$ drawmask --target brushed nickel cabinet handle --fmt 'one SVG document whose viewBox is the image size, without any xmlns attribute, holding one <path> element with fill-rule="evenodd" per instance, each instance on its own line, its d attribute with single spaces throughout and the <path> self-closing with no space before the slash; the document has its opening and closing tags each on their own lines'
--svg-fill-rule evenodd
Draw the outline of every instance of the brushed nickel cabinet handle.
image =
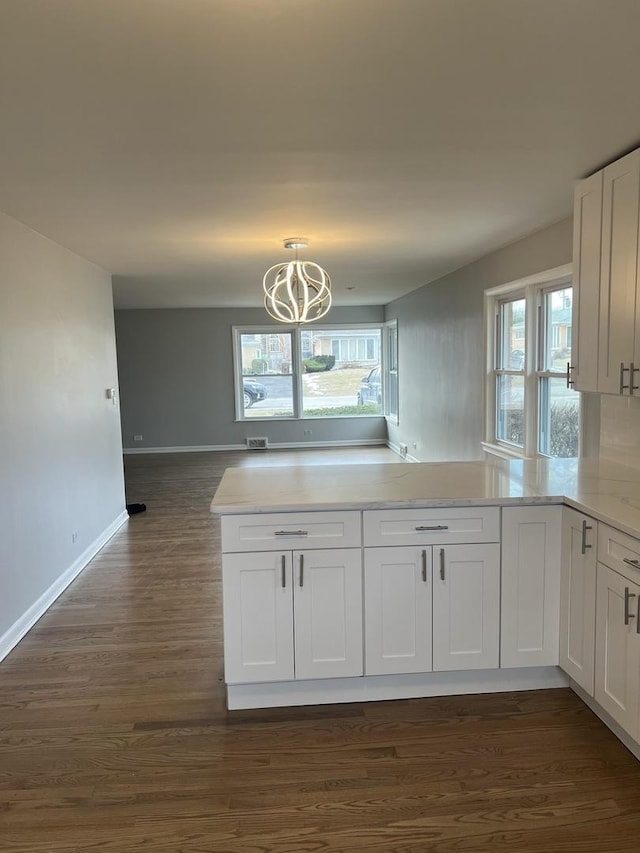
<svg viewBox="0 0 640 853">
<path fill-rule="evenodd" d="M 619 393 L 622 394 L 624 390 L 628 390 L 630 386 L 624 384 L 624 373 L 630 373 L 629 368 L 625 368 L 624 363 L 625 362 L 621 362 L 620 367 L 620 376 Z"/>
<path fill-rule="evenodd" d="M 282 530 L 274 531 L 274 536 L 307 536 L 309 531 L 300 529 L 298 530 Z"/>
<path fill-rule="evenodd" d="M 588 525 L 586 520 L 583 520 L 582 525 L 582 532 L 581 553 L 582 555 L 586 554 L 587 549 L 591 549 L 592 545 L 586 543 L 586 537 L 587 531 L 593 530 L 592 526 Z"/>
<path fill-rule="evenodd" d="M 440 548 L 440 578 L 443 582 L 445 579 L 445 552 L 444 548 Z"/>
<path fill-rule="evenodd" d="M 629 612 L 629 607 L 630 599 L 636 597 L 634 593 L 630 593 L 629 587 L 625 587 L 624 596 L 624 624 L 629 626 L 631 615 Z"/>
<path fill-rule="evenodd" d="M 573 387 L 576 381 L 572 379 L 572 374 L 575 368 L 567 361 L 566 376 L 566 387 L 569 388 Z"/>
<path fill-rule="evenodd" d="M 304 579 L 304 557 L 301 553 L 300 558 L 300 571 L 299 584 L 301 588 L 303 587 Z"/>
<path fill-rule="evenodd" d="M 623 558 L 623 562 L 635 568 L 640 568 L 640 561 L 637 559 Z"/>
<path fill-rule="evenodd" d="M 634 373 L 640 371 L 640 368 L 636 368 L 633 361 L 630 366 L 630 393 L 632 396 L 635 390 L 639 390 L 640 386 L 634 384 Z"/>
<path fill-rule="evenodd" d="M 422 550 L 422 580 L 425 584 L 427 581 L 427 554 L 426 550 Z"/>
<path fill-rule="evenodd" d="M 424 532 L 435 531 L 448 530 L 450 526 L 446 525 L 435 525 L 433 526 L 416 526 L 415 529 L 418 532 Z"/>
<path fill-rule="evenodd" d="M 285 555 L 281 555 L 281 584 L 282 588 L 286 588 L 286 560 Z"/>
</svg>

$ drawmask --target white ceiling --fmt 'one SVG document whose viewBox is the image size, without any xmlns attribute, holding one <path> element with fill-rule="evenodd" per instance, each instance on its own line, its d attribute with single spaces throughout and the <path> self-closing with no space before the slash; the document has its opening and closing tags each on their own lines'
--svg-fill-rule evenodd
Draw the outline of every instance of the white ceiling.
<svg viewBox="0 0 640 853">
<path fill-rule="evenodd" d="M 121 307 L 260 305 L 262 272 L 291 255 L 281 247 L 284 237 L 303 235 L 312 243 L 304 256 L 321 264 L 332 274 L 337 305 L 381 304 L 572 212 L 572 182 L 640 143 L 640 0 L 0 0 L 0 209 L 114 273 L 115 303 Z"/>
</svg>

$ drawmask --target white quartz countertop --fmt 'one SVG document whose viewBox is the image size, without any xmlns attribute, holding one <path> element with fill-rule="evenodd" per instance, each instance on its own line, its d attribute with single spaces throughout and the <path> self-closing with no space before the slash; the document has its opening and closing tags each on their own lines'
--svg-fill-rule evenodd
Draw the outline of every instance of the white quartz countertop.
<svg viewBox="0 0 640 853">
<path fill-rule="evenodd" d="M 220 514 L 237 514 L 299 511 L 417 507 L 565 503 L 634 536 L 640 536 L 640 472 L 598 459 L 548 459 L 507 461 L 497 459 L 485 462 L 385 463 L 343 465 L 310 465 L 231 468 L 226 470 L 211 504 L 211 511 Z"/>
</svg>

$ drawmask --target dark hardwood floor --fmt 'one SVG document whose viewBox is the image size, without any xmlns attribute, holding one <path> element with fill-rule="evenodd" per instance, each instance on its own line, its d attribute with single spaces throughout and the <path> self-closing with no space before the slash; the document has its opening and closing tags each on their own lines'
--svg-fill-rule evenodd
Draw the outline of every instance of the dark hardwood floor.
<svg viewBox="0 0 640 853">
<path fill-rule="evenodd" d="M 222 679 L 222 635 L 218 521 L 207 512 L 210 499 L 224 468 L 232 465 L 374 461 L 387 451 L 349 449 L 341 453 L 207 453 L 127 457 L 127 501 L 147 503 L 148 511 L 131 519 L 0 666 L 0 850 L 27 853 L 134 853 L 288 853 L 328 851 L 429 851 L 435 853 L 606 853 L 640 850 L 640 765 L 570 690 L 562 690 L 258 711 L 226 712 Z"/>
</svg>

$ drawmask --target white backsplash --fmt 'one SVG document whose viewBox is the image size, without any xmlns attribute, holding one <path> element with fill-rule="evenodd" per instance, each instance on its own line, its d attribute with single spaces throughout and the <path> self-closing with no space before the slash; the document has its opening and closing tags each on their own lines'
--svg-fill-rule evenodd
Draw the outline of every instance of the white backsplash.
<svg viewBox="0 0 640 853">
<path fill-rule="evenodd" d="M 627 397 L 608 395 L 601 395 L 600 425 L 600 456 L 607 460 L 640 469 L 640 397 Z"/>
</svg>

